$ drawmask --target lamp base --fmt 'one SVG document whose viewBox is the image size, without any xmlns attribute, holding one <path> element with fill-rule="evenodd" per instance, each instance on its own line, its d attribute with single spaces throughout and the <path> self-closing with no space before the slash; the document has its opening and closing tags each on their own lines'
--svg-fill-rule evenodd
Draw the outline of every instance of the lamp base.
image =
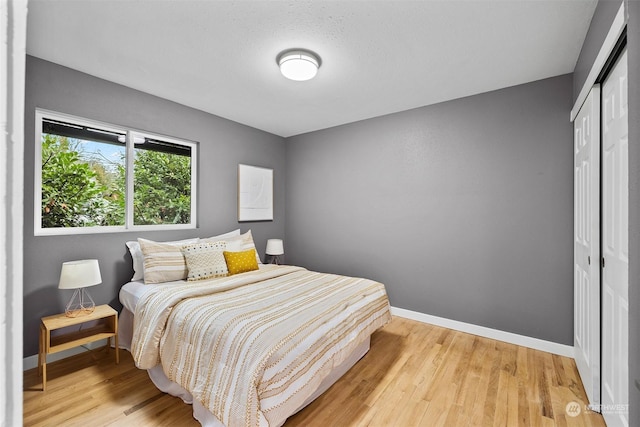
<svg viewBox="0 0 640 427">
<path fill-rule="evenodd" d="M 280 265 L 280 262 L 279 255 L 270 255 L 271 257 L 270 264 Z"/>
<path fill-rule="evenodd" d="M 91 314 L 95 309 L 95 304 L 93 300 L 88 293 L 84 288 L 80 288 L 75 290 L 73 294 L 71 299 L 67 305 L 65 311 L 65 315 L 68 317 L 77 317 Z"/>
</svg>

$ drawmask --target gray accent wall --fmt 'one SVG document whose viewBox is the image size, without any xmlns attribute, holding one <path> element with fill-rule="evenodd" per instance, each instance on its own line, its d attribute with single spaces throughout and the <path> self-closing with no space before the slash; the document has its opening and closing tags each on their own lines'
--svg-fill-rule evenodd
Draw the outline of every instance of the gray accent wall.
<svg viewBox="0 0 640 427">
<path fill-rule="evenodd" d="M 392 306 L 564 344 L 573 345 L 573 183 L 572 126 L 569 120 L 572 103 L 572 75 L 566 75 L 289 138 L 287 142 L 286 236 L 285 247 L 288 262 L 317 270 L 370 278 L 385 283 Z"/>
<path fill-rule="evenodd" d="M 25 139 L 24 274 L 24 357 L 37 354 L 39 319 L 43 316 L 63 312 L 72 291 L 58 291 L 57 286 L 62 262 L 77 259 L 98 258 L 104 283 L 88 289 L 97 304 L 109 304 L 119 309 L 118 293 L 121 286 L 131 278 L 133 271 L 125 242 L 141 237 L 162 241 L 197 236 L 205 237 L 235 229 L 252 230 L 258 251 L 263 258 L 267 238 L 284 238 L 285 226 L 285 144 L 283 138 L 110 82 L 33 57 L 26 57 Z M 199 178 L 198 228 L 193 230 L 157 232 L 137 232 L 58 236 L 34 236 L 34 158 L 36 139 L 34 132 L 36 107 L 198 142 L 199 146 Z M 274 222 L 237 223 L 237 166 L 240 162 L 274 169 Z M 213 93 L 202 96 L 217 96 Z"/>
<path fill-rule="evenodd" d="M 614 19 L 622 3 L 622 0 L 600 0 L 597 5 L 595 10 L 578 59 L 574 70 L 573 95 L 573 102 L 575 103 L 597 56 L 613 22 Z"/>
</svg>

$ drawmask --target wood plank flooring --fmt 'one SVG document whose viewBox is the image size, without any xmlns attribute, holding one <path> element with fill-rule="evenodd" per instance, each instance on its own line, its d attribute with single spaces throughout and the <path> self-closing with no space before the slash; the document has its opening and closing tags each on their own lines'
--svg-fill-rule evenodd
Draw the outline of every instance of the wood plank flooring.
<svg viewBox="0 0 640 427">
<path fill-rule="evenodd" d="M 369 353 L 328 391 L 307 407 L 286 422 L 285 427 L 412 426 L 606 426 L 601 416 L 585 410 L 586 397 L 573 360 L 559 356 L 400 318 L 394 317 L 393 321 L 373 335 Z M 145 372 L 136 369 L 129 353 L 122 350 L 120 365 L 115 365 L 113 352 L 93 351 L 48 364 L 47 392 L 40 391 L 41 384 L 36 369 L 24 373 L 24 426 L 199 426 L 193 418 L 191 406 L 156 389 Z M 567 405 L 574 401 L 581 413 L 567 412 Z"/>
</svg>

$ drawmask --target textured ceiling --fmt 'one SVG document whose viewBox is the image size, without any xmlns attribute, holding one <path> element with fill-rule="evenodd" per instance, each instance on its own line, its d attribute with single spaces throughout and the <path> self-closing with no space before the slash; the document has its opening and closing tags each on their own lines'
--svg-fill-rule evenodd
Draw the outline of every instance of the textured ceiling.
<svg viewBox="0 0 640 427">
<path fill-rule="evenodd" d="M 596 0 L 406 1 L 310 1 L 76 0 L 29 0 L 27 50 L 28 54 L 285 137 L 572 72 L 596 5 Z M 289 81 L 279 74 L 275 57 L 287 48 L 307 48 L 321 55 L 322 65 L 316 78 L 306 82 Z"/>
</svg>

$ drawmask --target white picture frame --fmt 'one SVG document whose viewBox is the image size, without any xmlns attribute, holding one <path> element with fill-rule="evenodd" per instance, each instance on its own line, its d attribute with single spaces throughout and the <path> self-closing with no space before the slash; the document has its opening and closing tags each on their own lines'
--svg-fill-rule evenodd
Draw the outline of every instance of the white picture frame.
<svg viewBox="0 0 640 427">
<path fill-rule="evenodd" d="M 239 164 L 238 169 L 238 221 L 244 222 L 251 221 L 273 221 L 273 170 L 268 168 Z"/>
</svg>

